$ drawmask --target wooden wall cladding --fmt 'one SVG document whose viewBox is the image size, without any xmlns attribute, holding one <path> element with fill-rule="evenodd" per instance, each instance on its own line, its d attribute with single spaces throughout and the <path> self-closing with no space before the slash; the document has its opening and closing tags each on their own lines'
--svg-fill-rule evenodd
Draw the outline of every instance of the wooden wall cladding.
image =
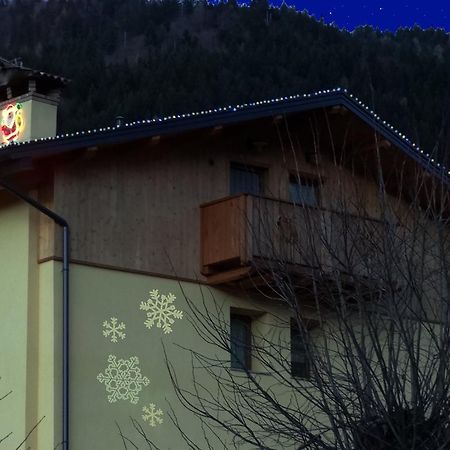
<svg viewBox="0 0 450 450">
<path fill-rule="evenodd" d="M 291 127 L 291 141 L 294 146 L 286 147 L 287 141 L 281 145 L 279 134 L 271 119 L 226 127 L 220 130 L 203 130 L 182 135 L 125 144 L 115 147 L 78 151 L 77 156 L 59 165 L 54 173 L 54 189 L 40 194 L 60 214 L 68 220 L 72 232 L 71 259 L 88 263 L 191 279 L 204 279 L 201 273 L 200 205 L 229 196 L 229 169 L 231 161 L 266 168 L 265 196 L 287 200 L 289 174 L 299 169 L 303 172 L 315 172 L 318 168 L 305 160 L 304 153 L 312 144 L 307 131 L 301 129 L 303 119 L 299 117 L 299 128 Z M 59 241 L 54 245 L 55 229 L 46 220 L 41 219 L 40 258 L 60 255 Z M 323 185 L 322 199 L 325 204 L 336 190 L 338 167 L 324 156 L 319 168 L 327 181 Z M 370 198 L 377 194 L 371 182 L 360 178 L 358 193 L 366 192 Z M 339 170 L 340 176 L 352 181 L 354 175 L 347 171 Z M 351 195 L 351 189 L 344 188 Z"/>
</svg>

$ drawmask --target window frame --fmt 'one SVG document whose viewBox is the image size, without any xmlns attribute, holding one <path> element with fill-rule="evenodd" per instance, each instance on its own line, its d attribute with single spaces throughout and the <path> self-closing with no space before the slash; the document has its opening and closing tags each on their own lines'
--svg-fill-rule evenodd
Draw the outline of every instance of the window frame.
<svg viewBox="0 0 450 450">
<path fill-rule="evenodd" d="M 297 323 L 295 319 L 291 319 L 290 324 L 290 373 L 293 378 L 307 380 L 311 379 L 311 355 L 308 354 L 304 341 Z M 305 360 L 304 367 L 300 370 L 297 368 L 299 364 L 298 362 L 294 360 L 295 351 L 300 350 L 299 346 L 294 347 L 294 339 L 299 337 L 302 341 L 302 346 L 301 350 L 303 350 Z M 296 362 L 297 366 L 294 365 Z"/>
<path fill-rule="evenodd" d="M 234 196 L 243 194 L 247 194 L 257 196 L 264 196 L 266 188 L 267 167 L 262 167 L 264 166 L 242 163 L 234 161 L 230 161 L 229 168 L 229 192 L 230 196 Z M 244 173 L 252 173 L 258 175 L 259 179 L 259 192 L 255 193 L 246 191 L 233 192 L 232 185 L 232 175 L 233 169 L 237 169 Z"/>
<path fill-rule="evenodd" d="M 252 370 L 252 326 L 253 318 L 250 316 L 242 312 L 230 311 L 230 368 L 233 370 L 244 370 L 248 371 Z M 244 361 L 241 363 L 236 353 L 233 359 L 233 319 L 238 319 L 246 324 L 246 329 L 245 342 L 235 344 L 244 349 Z"/>
<path fill-rule="evenodd" d="M 289 202 L 293 203 L 297 205 L 308 207 L 312 207 L 312 208 L 321 206 L 321 189 L 322 183 L 320 178 L 316 175 L 308 173 L 298 172 L 290 172 L 288 179 L 288 192 Z M 294 183 L 297 186 L 304 186 L 312 188 L 314 192 L 315 204 L 313 204 L 302 202 L 298 202 L 296 198 L 292 198 L 293 196 L 291 195 L 292 191 L 291 187 Z"/>
</svg>

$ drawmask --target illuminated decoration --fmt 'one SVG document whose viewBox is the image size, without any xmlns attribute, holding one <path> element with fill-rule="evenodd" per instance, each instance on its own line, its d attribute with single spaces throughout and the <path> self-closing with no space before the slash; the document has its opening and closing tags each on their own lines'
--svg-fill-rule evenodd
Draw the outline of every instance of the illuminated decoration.
<svg viewBox="0 0 450 450">
<path fill-rule="evenodd" d="M 393 134 L 398 139 L 410 147 L 410 149 L 422 163 L 433 169 L 438 168 L 439 172 L 450 182 L 450 168 L 438 162 L 416 144 L 414 143 L 392 125 L 385 121 L 377 114 L 354 95 L 350 93 L 344 88 L 337 87 L 333 89 L 326 89 L 304 94 L 298 94 L 246 103 L 215 108 L 207 110 L 198 111 L 170 116 L 147 119 L 126 123 L 120 126 L 106 127 L 51 136 L 32 139 L 26 142 L 9 141 L 15 145 L 25 145 L 28 143 L 36 143 L 50 141 L 56 141 L 71 138 L 75 138 L 103 133 L 115 133 L 120 128 L 127 128 L 162 125 L 168 122 L 187 120 L 198 117 L 238 112 L 269 105 L 274 105 L 286 102 L 303 100 L 307 102 L 311 99 L 323 97 L 340 95 L 352 103 L 355 107 L 369 116 L 377 122 L 378 127 Z"/>
<path fill-rule="evenodd" d="M 13 104 L 8 104 L 1 112 L 1 128 L 2 138 L 4 143 L 9 143 L 17 140 L 22 132 L 24 127 L 23 114 L 22 104 L 18 103 Z"/>
</svg>

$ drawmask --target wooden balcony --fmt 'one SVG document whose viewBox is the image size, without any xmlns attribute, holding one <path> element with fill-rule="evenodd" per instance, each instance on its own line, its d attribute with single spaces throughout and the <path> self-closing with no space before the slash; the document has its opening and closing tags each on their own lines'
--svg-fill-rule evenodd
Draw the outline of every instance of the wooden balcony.
<svg viewBox="0 0 450 450">
<path fill-rule="evenodd" d="M 385 224 L 378 220 L 316 208 L 306 207 L 274 199 L 243 194 L 235 197 L 229 197 L 201 205 L 201 269 L 210 284 L 226 284 L 246 278 L 257 272 L 272 272 L 286 269 L 300 272 L 306 269 L 319 268 L 323 271 L 357 272 L 364 275 L 371 271 L 378 245 L 373 245 L 385 237 L 380 235 L 386 231 Z"/>
</svg>

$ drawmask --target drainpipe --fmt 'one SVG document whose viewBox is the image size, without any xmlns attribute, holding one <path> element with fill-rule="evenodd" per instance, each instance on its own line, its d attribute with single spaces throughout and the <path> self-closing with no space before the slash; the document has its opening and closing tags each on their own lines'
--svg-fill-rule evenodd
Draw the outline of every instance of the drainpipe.
<svg viewBox="0 0 450 450">
<path fill-rule="evenodd" d="M 69 450 L 69 265 L 70 233 L 69 226 L 66 220 L 37 201 L 26 194 L 19 191 L 9 184 L 0 178 L 0 186 L 10 193 L 32 206 L 51 219 L 58 225 L 63 228 L 63 350 L 63 406 L 63 421 L 62 425 L 63 435 L 62 450 Z"/>
</svg>

